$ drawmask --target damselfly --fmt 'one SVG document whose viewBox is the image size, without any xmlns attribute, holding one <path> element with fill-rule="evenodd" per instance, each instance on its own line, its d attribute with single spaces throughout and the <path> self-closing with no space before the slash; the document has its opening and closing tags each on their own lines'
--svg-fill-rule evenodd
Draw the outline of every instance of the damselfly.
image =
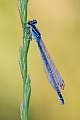
<svg viewBox="0 0 80 120">
<path fill-rule="evenodd" d="M 61 94 L 60 90 L 61 89 L 59 88 L 64 89 L 64 85 L 65 87 L 64 82 L 61 77 L 54 64 L 54 63 L 51 58 L 49 54 L 45 45 L 42 40 L 41 35 L 38 29 L 35 25 L 37 22 L 36 20 L 31 20 L 33 21 L 28 21 L 28 23 L 27 23 L 30 27 L 31 33 L 36 41 L 38 47 L 41 55 L 44 66 L 47 72 L 47 73 L 49 80 L 50 83 L 55 90 L 58 95 L 59 101 L 60 99 L 61 104 L 64 104 L 64 100 Z"/>
</svg>

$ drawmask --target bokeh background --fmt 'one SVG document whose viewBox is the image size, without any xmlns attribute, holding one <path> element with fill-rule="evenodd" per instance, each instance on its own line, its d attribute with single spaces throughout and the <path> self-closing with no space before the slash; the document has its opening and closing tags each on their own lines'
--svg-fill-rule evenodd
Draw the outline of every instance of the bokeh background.
<svg viewBox="0 0 80 120">
<path fill-rule="evenodd" d="M 49 84 L 44 71 L 41 59 L 38 49 L 34 40 L 31 42 L 28 57 L 28 73 L 30 74 L 31 80 L 31 90 L 32 88 L 29 110 L 29 120 L 80 120 L 80 0 L 29 0 L 28 9 L 28 19 L 37 19 L 38 23 L 37 26 L 40 30 L 42 35 L 43 40 L 57 68 L 65 82 L 65 89 L 62 93 L 64 97 L 65 101 L 65 105 L 61 105 L 54 90 L 53 89 L 50 84 Z M 18 2 L 17 0 L 0 0 L 0 120 L 20 120 L 20 113 L 19 111 L 20 103 L 22 100 L 22 80 L 19 67 L 18 60 L 18 51 L 19 47 L 22 43 L 22 30 L 18 12 L 17 8 Z"/>
</svg>

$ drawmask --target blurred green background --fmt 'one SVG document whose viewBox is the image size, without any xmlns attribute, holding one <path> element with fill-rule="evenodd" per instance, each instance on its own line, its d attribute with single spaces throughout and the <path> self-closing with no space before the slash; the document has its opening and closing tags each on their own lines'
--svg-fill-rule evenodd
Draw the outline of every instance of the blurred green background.
<svg viewBox="0 0 80 120">
<path fill-rule="evenodd" d="M 65 89 L 62 93 L 64 97 L 65 101 L 65 105 L 61 105 L 54 90 L 53 89 L 50 84 L 49 84 L 44 71 L 41 59 L 39 52 L 34 40 L 31 42 L 28 57 L 28 71 L 30 75 L 31 79 L 31 87 L 32 89 L 29 110 L 29 120 L 80 120 L 80 0 L 29 0 L 28 9 L 28 19 L 37 19 L 38 23 L 37 25 L 41 32 L 43 40 L 57 68 L 65 82 Z M 19 16 L 17 8 L 18 2 L 17 0 L 0 0 L 0 120 L 20 120 L 20 115 L 19 111 L 20 103 L 22 100 L 22 80 L 19 67 L 18 60 L 18 51 L 19 47 L 22 43 L 22 30 Z"/>
</svg>

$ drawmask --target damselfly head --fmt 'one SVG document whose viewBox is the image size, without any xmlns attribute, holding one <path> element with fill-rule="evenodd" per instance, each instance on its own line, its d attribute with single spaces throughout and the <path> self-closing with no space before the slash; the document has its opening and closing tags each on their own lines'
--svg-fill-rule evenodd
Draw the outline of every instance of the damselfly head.
<svg viewBox="0 0 80 120">
<path fill-rule="evenodd" d="M 28 20 L 28 25 L 33 25 L 37 23 L 37 20 L 30 20 L 29 22 Z"/>
</svg>

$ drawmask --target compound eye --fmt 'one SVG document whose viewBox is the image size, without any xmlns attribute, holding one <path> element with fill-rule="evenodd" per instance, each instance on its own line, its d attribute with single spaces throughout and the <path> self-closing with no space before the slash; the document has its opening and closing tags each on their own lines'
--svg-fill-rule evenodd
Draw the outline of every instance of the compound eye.
<svg viewBox="0 0 80 120">
<path fill-rule="evenodd" d="M 33 24 L 36 24 L 37 22 L 37 20 L 33 20 Z"/>
<path fill-rule="evenodd" d="M 28 25 L 33 25 L 37 23 L 37 20 L 30 20 L 32 21 L 28 21 Z"/>
</svg>

